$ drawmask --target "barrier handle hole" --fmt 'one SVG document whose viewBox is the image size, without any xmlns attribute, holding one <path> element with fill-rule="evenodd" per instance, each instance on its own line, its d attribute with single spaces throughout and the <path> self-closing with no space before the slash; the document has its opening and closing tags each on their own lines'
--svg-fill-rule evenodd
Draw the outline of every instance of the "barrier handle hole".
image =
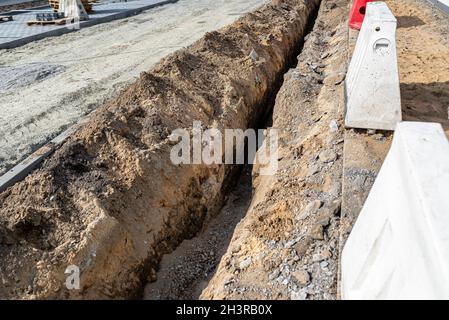
<svg viewBox="0 0 449 320">
<path fill-rule="evenodd" d="M 360 14 L 365 15 L 366 11 L 366 10 L 365 6 L 362 6 L 362 8 L 361 6 L 359 10 Z"/>
<path fill-rule="evenodd" d="M 378 32 L 382 29 L 380 27 L 376 27 L 375 30 L 377 32 Z"/>
</svg>

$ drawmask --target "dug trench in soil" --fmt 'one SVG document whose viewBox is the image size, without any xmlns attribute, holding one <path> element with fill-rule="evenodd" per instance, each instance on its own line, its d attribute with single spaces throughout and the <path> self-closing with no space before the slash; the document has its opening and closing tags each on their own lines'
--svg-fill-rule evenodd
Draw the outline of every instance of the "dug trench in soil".
<svg viewBox="0 0 449 320">
<path fill-rule="evenodd" d="M 253 186 L 255 190 L 248 212 L 236 228 L 228 249 L 222 259 L 212 279 L 201 295 L 201 299 L 337 299 L 339 221 L 342 175 L 344 81 L 346 72 L 347 44 L 347 0 L 323 0 L 314 29 L 307 37 L 303 50 L 298 58 L 299 64 L 286 75 L 284 83 L 277 97 L 273 113 L 273 128 L 279 129 L 279 169 L 274 176 L 254 176 Z"/>
<path fill-rule="evenodd" d="M 246 165 L 227 199 L 223 208 L 209 222 L 205 223 L 203 229 L 193 239 L 185 240 L 171 253 L 163 256 L 158 272 L 148 277 L 151 281 L 145 287 L 144 299 L 198 299 L 202 291 L 208 284 L 228 246 L 236 225 L 245 215 L 252 201 L 252 181 L 251 176 L 252 166 Z M 272 112 L 277 94 L 282 86 L 283 82 L 283 72 L 282 77 L 272 92 L 264 109 L 269 113 L 253 129 L 265 129 L 272 126 Z M 290 63 L 285 66 L 284 73 L 297 65 L 297 56 L 301 52 L 304 42 L 300 41 L 295 49 Z M 309 19 L 309 24 L 306 29 L 305 36 L 311 31 L 315 22 L 319 6 Z"/>
<path fill-rule="evenodd" d="M 204 127 L 245 129 L 254 125 L 260 116 L 267 113 L 264 107 L 296 46 L 302 40 L 308 20 L 319 3 L 319 0 L 285 0 L 275 5 L 270 3 L 246 15 L 228 27 L 208 34 L 193 45 L 164 59 L 150 71 L 142 74 L 139 80 L 96 111 L 88 122 L 37 170 L 23 180 L 0 195 L 0 297 L 28 299 L 45 298 L 123 298 L 139 296 L 148 275 L 154 274 L 161 257 L 175 248 L 185 239 L 192 238 L 221 206 L 234 169 L 231 165 L 173 165 L 170 160 L 171 143 L 168 135 L 175 129 L 184 128 L 191 130 L 193 120 L 201 121 Z M 66 276 L 64 272 L 69 265 L 79 266 L 81 273 L 80 290 L 68 290 L 65 286 Z"/>
<path fill-rule="evenodd" d="M 236 185 L 226 198 L 226 203 L 219 213 L 208 222 L 200 233 L 190 240 L 185 240 L 171 253 L 163 256 L 158 272 L 153 277 L 156 281 L 148 283 L 145 288 L 144 299 L 154 300 L 177 299 L 189 300 L 198 299 L 202 291 L 206 287 L 218 264 L 222 255 L 226 252 L 236 224 L 244 217 L 251 201 L 252 191 L 251 166 L 247 166 L 243 171 Z"/>
</svg>

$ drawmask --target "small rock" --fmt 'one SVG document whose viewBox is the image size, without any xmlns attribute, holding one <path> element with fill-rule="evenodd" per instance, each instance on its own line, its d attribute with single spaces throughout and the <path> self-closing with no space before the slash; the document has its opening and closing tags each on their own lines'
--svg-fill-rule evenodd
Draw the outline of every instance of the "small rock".
<svg viewBox="0 0 449 320">
<path fill-rule="evenodd" d="M 234 253 L 234 254 L 239 252 L 241 250 L 241 246 L 239 245 L 236 246 L 232 248 L 232 253 Z"/>
<path fill-rule="evenodd" d="M 235 282 L 235 279 L 232 277 L 228 278 L 224 283 L 224 285 L 227 286 Z"/>
<path fill-rule="evenodd" d="M 273 271 L 269 276 L 269 280 L 271 280 L 271 281 L 279 277 L 280 273 L 280 270 L 277 269 Z"/>
<path fill-rule="evenodd" d="M 330 222 L 330 220 L 332 216 L 332 211 L 327 208 L 324 208 L 320 210 L 315 220 L 315 223 L 318 224 L 322 225 L 324 227 L 328 226 Z"/>
<path fill-rule="evenodd" d="M 259 60 L 259 56 L 257 52 L 253 49 L 250 54 L 251 55 L 249 55 L 251 59 L 255 62 Z"/>
<path fill-rule="evenodd" d="M 304 256 L 310 246 L 312 239 L 309 237 L 305 237 L 305 238 L 301 240 L 295 245 L 295 249 L 297 256 L 301 258 L 303 256 Z"/>
<path fill-rule="evenodd" d="M 322 54 L 320 58 L 323 59 L 327 59 L 325 58 L 329 57 L 330 53 L 328 52 L 323 54 Z"/>
<path fill-rule="evenodd" d="M 296 80 L 300 80 L 300 79 L 305 76 L 303 75 L 299 72 L 300 71 L 294 70 L 291 73 L 291 77 Z"/>
<path fill-rule="evenodd" d="M 323 259 L 328 259 L 332 257 L 332 252 L 330 250 L 326 249 L 325 249 L 321 251 L 321 255 Z"/>
<path fill-rule="evenodd" d="M 294 240 L 291 240 L 287 242 L 284 244 L 284 248 L 286 248 L 287 249 L 292 247 L 297 241 L 297 239 L 292 239 Z"/>
<path fill-rule="evenodd" d="M 300 291 L 298 292 L 292 292 L 290 297 L 292 301 L 293 300 L 306 300 L 307 298 L 307 293 L 304 291 Z"/>
<path fill-rule="evenodd" d="M 335 161 L 337 159 L 337 155 L 333 150 L 327 149 L 329 150 L 325 150 L 320 153 L 319 158 L 323 163 L 327 163 Z"/>
<path fill-rule="evenodd" d="M 328 259 L 332 257 L 332 255 L 331 251 L 327 249 L 323 249 L 319 254 L 315 254 L 313 257 L 313 261 L 316 262 L 322 261 Z"/>
<path fill-rule="evenodd" d="M 252 258 L 250 257 L 247 258 L 240 262 L 239 267 L 242 271 L 243 270 L 250 266 L 251 262 L 252 262 Z"/>
<path fill-rule="evenodd" d="M 330 125 L 329 123 L 330 131 L 333 132 L 337 132 L 338 130 L 338 124 L 336 120 L 331 120 Z"/>
<path fill-rule="evenodd" d="M 324 229 L 322 225 L 318 224 L 317 224 L 313 226 L 309 233 L 310 236 L 315 240 L 324 240 Z"/>
<path fill-rule="evenodd" d="M 329 264 L 327 261 L 322 261 L 320 264 L 320 266 L 322 269 L 327 267 Z"/>
<path fill-rule="evenodd" d="M 282 283 L 284 280 L 284 278 L 281 274 L 278 278 L 277 277 L 275 281 L 279 283 Z"/>
<path fill-rule="evenodd" d="M 309 273 L 305 270 L 299 270 L 292 273 L 293 278 L 295 279 L 298 285 L 305 286 L 309 284 L 310 282 L 310 277 Z"/>
<path fill-rule="evenodd" d="M 323 203 L 319 200 L 315 200 L 309 203 L 308 203 L 303 212 L 303 215 L 308 216 L 314 215 L 318 211 L 322 204 Z"/>
</svg>

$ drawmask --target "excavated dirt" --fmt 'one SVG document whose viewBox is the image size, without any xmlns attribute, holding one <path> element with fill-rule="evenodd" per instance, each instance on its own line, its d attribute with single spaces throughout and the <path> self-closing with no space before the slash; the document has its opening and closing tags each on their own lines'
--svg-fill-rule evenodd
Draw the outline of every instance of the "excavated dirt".
<svg viewBox="0 0 449 320">
<path fill-rule="evenodd" d="M 294 51 L 301 41 L 309 18 L 319 0 L 285 0 L 276 5 L 268 4 L 238 20 L 220 31 L 209 33 L 195 44 L 164 59 L 149 72 L 143 73 L 138 81 L 94 113 L 90 121 L 36 171 L 24 180 L 0 195 L 0 298 L 121 298 L 139 296 L 146 280 L 152 280 L 161 257 L 175 249 L 183 240 L 191 238 L 203 227 L 203 223 L 218 211 L 235 172 L 233 166 L 215 165 L 173 165 L 169 159 L 171 145 L 167 136 L 176 128 L 191 128 L 193 119 L 201 121 L 205 127 L 246 129 L 267 113 L 266 105 Z M 81 290 L 68 290 L 64 287 L 66 266 L 78 265 L 81 271 Z M 333 160 L 328 159 L 323 166 L 330 167 Z"/>
<path fill-rule="evenodd" d="M 342 122 L 343 108 L 343 85 L 346 69 L 347 45 L 347 0 L 326 0 L 322 3 L 314 29 L 308 36 L 297 67 L 286 74 L 284 83 L 276 99 L 273 116 L 273 127 L 280 129 L 279 170 L 273 177 L 254 175 L 254 195 L 249 209 L 244 219 L 238 224 L 229 247 L 208 287 L 202 292 L 202 299 L 336 299 L 337 289 L 339 221 L 341 191 L 343 132 Z"/>
</svg>

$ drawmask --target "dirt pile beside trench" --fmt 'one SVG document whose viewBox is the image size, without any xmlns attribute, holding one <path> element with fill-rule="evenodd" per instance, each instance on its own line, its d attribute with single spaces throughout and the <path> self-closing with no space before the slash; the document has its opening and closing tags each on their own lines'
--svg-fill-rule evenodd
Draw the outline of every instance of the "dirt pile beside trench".
<svg viewBox="0 0 449 320">
<path fill-rule="evenodd" d="M 232 166 L 173 165 L 169 158 L 171 146 L 167 136 L 176 128 L 191 128 L 193 120 L 201 121 L 205 127 L 246 129 L 267 111 L 264 106 L 291 56 L 294 49 L 301 40 L 310 15 L 319 2 L 318 0 L 285 0 L 275 6 L 268 4 L 238 20 L 220 31 L 209 33 L 195 44 L 164 59 L 149 72 L 142 74 L 139 80 L 118 96 L 97 110 L 90 121 L 36 171 L 24 180 L 0 195 L 0 298 L 113 298 L 128 297 L 138 294 L 147 278 L 151 281 L 162 255 L 173 250 L 183 239 L 190 238 L 202 228 L 202 223 L 220 207 L 227 183 L 232 176 Z M 70 265 L 77 265 L 81 270 L 80 290 L 66 290 L 64 269 Z"/>
<path fill-rule="evenodd" d="M 273 116 L 273 127 L 279 130 L 279 170 L 273 177 L 255 176 L 254 182 L 255 192 L 251 205 L 245 217 L 237 227 L 228 249 L 207 288 L 202 292 L 201 299 L 337 299 L 339 220 L 342 176 L 344 85 L 347 54 L 347 0 L 323 0 L 314 29 L 307 37 L 303 51 L 298 58 L 299 64 L 286 75 L 284 83 L 276 99 Z"/>
</svg>

